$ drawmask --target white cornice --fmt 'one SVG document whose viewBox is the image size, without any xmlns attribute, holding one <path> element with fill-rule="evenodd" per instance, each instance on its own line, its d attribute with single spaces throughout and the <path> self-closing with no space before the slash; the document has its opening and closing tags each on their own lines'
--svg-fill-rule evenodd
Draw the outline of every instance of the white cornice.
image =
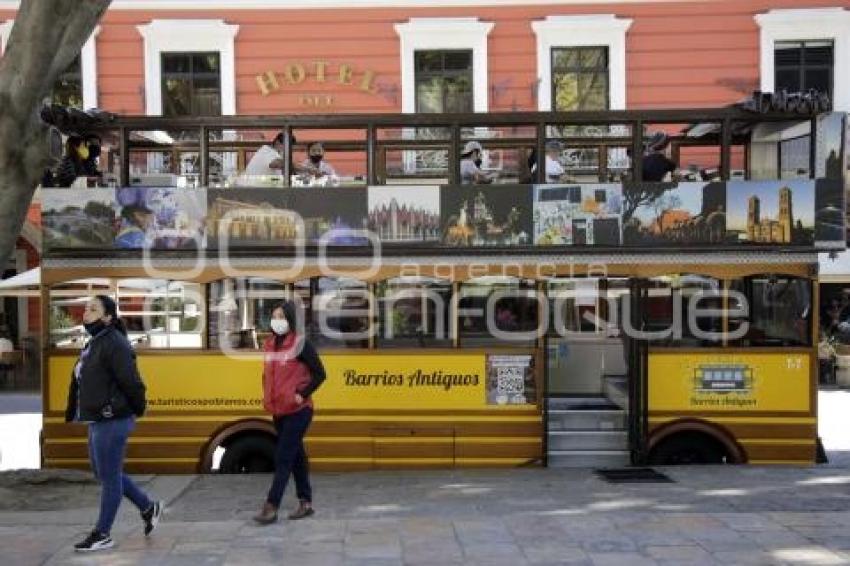
<svg viewBox="0 0 850 566">
<path fill-rule="evenodd" d="M 155 11 L 178 10 L 257 10 L 292 9 L 305 10 L 328 9 L 375 8 L 490 7 L 495 6 L 549 6 L 629 4 L 688 3 L 705 3 L 715 0 L 347 0 L 312 0 L 306 3 L 302 0 L 113 0 L 110 10 L 151 10 Z M 20 0 L 0 0 L 0 10 L 16 10 Z"/>
</svg>

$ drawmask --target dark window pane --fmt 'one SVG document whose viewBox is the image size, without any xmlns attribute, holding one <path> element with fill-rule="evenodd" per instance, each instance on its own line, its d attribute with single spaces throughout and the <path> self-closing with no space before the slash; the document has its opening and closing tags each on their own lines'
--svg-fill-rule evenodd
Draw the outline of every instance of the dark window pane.
<svg viewBox="0 0 850 566">
<path fill-rule="evenodd" d="M 189 54 L 176 53 L 162 54 L 162 72 L 170 74 L 173 73 L 189 73 L 191 70 L 191 58 Z"/>
<path fill-rule="evenodd" d="M 590 48 L 580 50 L 580 63 L 583 68 L 607 68 L 607 48 Z"/>
<path fill-rule="evenodd" d="M 163 110 L 163 114 L 167 116 L 172 116 L 191 115 L 191 96 L 192 90 L 190 81 L 186 79 L 166 79 L 164 87 Z"/>
<path fill-rule="evenodd" d="M 805 71 L 803 90 L 815 89 L 821 92 L 831 93 L 832 68 L 810 68 Z"/>
<path fill-rule="evenodd" d="M 833 65 L 833 45 L 829 42 L 820 43 L 812 42 L 806 44 L 804 55 L 805 63 L 807 65 Z"/>
<path fill-rule="evenodd" d="M 579 75 L 579 109 L 584 110 L 603 110 L 607 109 L 608 103 L 608 96 L 607 73 L 598 73 L 588 74 L 587 73 Z"/>
<path fill-rule="evenodd" d="M 437 72 L 442 71 L 442 59 L 441 52 L 437 51 L 415 51 L 415 67 L 417 71 L 426 71 Z"/>
<path fill-rule="evenodd" d="M 193 60 L 193 73 L 197 74 L 200 73 L 209 73 L 218 74 L 219 70 L 219 53 L 201 53 L 199 54 L 195 54 Z"/>
<path fill-rule="evenodd" d="M 775 91 L 785 90 L 789 92 L 798 92 L 801 90 L 800 77 L 800 71 L 796 68 L 791 69 L 777 69 L 775 80 Z"/>
<path fill-rule="evenodd" d="M 802 62 L 802 42 L 777 42 L 775 50 L 775 66 L 786 65 L 800 65 Z"/>
<path fill-rule="evenodd" d="M 430 113 L 439 113 L 443 112 L 442 82 L 439 77 L 434 77 L 430 79 L 417 82 L 417 112 Z"/>
<path fill-rule="evenodd" d="M 552 54 L 553 58 L 552 65 L 553 69 L 573 69 L 578 67 L 579 54 L 577 49 L 553 49 Z"/>
<path fill-rule="evenodd" d="M 444 62 L 445 66 L 445 70 L 463 70 L 461 71 L 471 70 L 472 66 L 472 51 L 449 51 L 451 52 L 446 52 Z"/>
</svg>

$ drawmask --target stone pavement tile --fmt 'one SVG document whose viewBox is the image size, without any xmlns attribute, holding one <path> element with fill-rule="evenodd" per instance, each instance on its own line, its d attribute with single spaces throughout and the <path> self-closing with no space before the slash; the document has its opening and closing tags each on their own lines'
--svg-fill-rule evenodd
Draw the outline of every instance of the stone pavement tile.
<svg viewBox="0 0 850 566">
<path fill-rule="evenodd" d="M 812 543 L 808 538 L 791 529 L 784 528 L 781 530 L 746 532 L 740 534 L 747 539 L 752 541 L 760 548 L 768 550 L 779 548 L 810 545 Z"/>
<path fill-rule="evenodd" d="M 282 560 L 278 560 L 275 564 L 286 565 L 309 566 L 337 566 L 344 563 L 345 559 L 343 553 L 315 553 L 303 554 L 295 551 L 293 552 L 284 552 Z M 232 562 L 226 562 L 227 565 L 233 564 L 235 566 L 245 566 L 247 563 L 242 560 L 242 556 L 238 554 L 228 555 L 228 561 L 232 558 Z"/>
<path fill-rule="evenodd" d="M 220 522 L 193 522 L 163 523 L 159 528 L 157 532 L 165 532 L 177 534 L 180 540 L 195 542 L 213 542 L 227 540 L 231 540 L 237 537 L 245 523 L 241 521 L 222 521 Z"/>
<path fill-rule="evenodd" d="M 223 557 L 223 564 L 229 565 L 271 566 L 282 563 L 282 552 L 278 549 L 270 547 L 259 547 L 255 548 L 231 548 Z"/>
<path fill-rule="evenodd" d="M 397 534 L 392 532 L 372 532 L 368 533 L 349 533 L 346 537 L 344 545 L 344 551 L 347 559 L 400 559 L 402 555 L 402 547 L 401 542 Z"/>
<path fill-rule="evenodd" d="M 581 547 L 589 554 L 614 553 L 621 553 L 638 552 L 639 549 L 637 543 L 632 539 L 615 532 L 614 534 L 600 534 L 600 536 L 590 537 L 579 541 Z"/>
<path fill-rule="evenodd" d="M 690 545 L 688 546 L 648 546 L 643 549 L 648 556 L 662 563 L 701 565 L 714 565 L 715 561 L 711 554 L 698 545 Z"/>
<path fill-rule="evenodd" d="M 457 538 L 465 545 L 467 544 L 508 543 L 513 543 L 514 539 L 511 533 L 501 521 L 492 519 L 494 520 L 455 520 L 453 523 Z"/>
<path fill-rule="evenodd" d="M 366 559 L 352 558 L 347 557 L 340 564 L 343 566 L 404 566 L 404 562 L 399 559 L 389 559 L 383 558 L 379 559 L 371 558 Z"/>
<path fill-rule="evenodd" d="M 589 562 L 589 558 L 586 552 L 579 546 L 559 543 L 551 542 L 531 545 L 522 545 L 522 551 L 528 562 L 535 565 L 541 564 L 570 563 L 584 563 Z"/>
<path fill-rule="evenodd" d="M 776 560 L 769 552 L 759 549 L 753 549 L 749 550 L 721 551 L 712 553 L 716 562 L 723 565 L 734 566 L 775 566 Z"/>
<path fill-rule="evenodd" d="M 224 556 L 218 555 L 202 555 L 167 555 L 153 562 L 145 562 L 140 564 L 163 566 L 221 566 L 224 562 Z M 110 566 L 119 566 L 120 563 L 106 563 Z"/>
<path fill-rule="evenodd" d="M 480 543 L 465 545 L 463 547 L 464 556 L 466 561 L 479 561 L 484 559 L 501 560 L 525 561 L 523 554 L 519 547 L 513 543 L 497 542 L 487 544 L 480 544 Z"/>
<path fill-rule="evenodd" d="M 459 543 L 453 538 L 444 540 L 420 541 L 410 542 L 406 540 L 402 540 L 403 554 L 404 562 L 413 562 L 462 561 L 464 556 L 463 550 Z"/>
<path fill-rule="evenodd" d="M 770 519 L 784 526 L 795 528 L 798 527 L 831 527 L 837 524 L 850 524 L 844 522 L 847 518 L 847 513 L 817 512 L 772 512 L 764 514 Z"/>
<path fill-rule="evenodd" d="M 627 552 L 625 553 L 613 553 L 591 554 L 589 556 L 594 566 L 658 566 L 658 562 L 639 553 L 635 552 Z"/>
<path fill-rule="evenodd" d="M 694 544 L 693 538 L 681 532 L 672 524 L 665 522 L 652 522 L 643 524 L 624 525 L 619 527 L 619 532 L 623 535 L 633 540 L 639 547 L 654 546 L 685 546 Z"/>
<path fill-rule="evenodd" d="M 196 542 L 177 542 L 170 551 L 170 555 L 183 555 L 187 554 L 192 555 L 196 554 L 209 555 L 227 554 L 230 547 L 228 542 L 222 541 L 208 542 L 210 541 Z"/>
<path fill-rule="evenodd" d="M 780 531 L 785 530 L 785 527 L 779 523 L 757 513 L 712 513 L 711 517 L 717 519 L 730 528 L 739 532 L 758 531 Z"/>
<path fill-rule="evenodd" d="M 116 544 L 123 550 L 129 551 L 133 550 L 148 551 L 153 551 L 160 550 L 168 552 L 173 548 L 177 540 L 175 536 L 158 531 L 151 536 L 147 537 L 142 535 L 120 536 L 112 535 L 116 540 Z"/>
</svg>

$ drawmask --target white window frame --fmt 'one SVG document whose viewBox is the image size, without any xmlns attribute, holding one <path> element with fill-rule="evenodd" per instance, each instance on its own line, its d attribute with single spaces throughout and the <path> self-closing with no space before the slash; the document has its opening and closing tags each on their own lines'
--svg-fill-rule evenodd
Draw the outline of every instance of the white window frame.
<svg viewBox="0 0 850 566">
<path fill-rule="evenodd" d="M 222 115 L 236 115 L 235 49 L 234 45 L 239 26 L 225 23 L 222 19 L 154 19 L 149 23 L 137 27 L 144 40 L 145 90 L 145 109 L 147 115 L 158 116 L 163 113 L 161 55 L 170 52 L 218 52 L 220 56 L 220 66 L 221 110 Z"/>
<path fill-rule="evenodd" d="M 775 87 L 775 44 L 782 41 L 831 40 L 834 46 L 833 79 L 832 103 L 835 110 L 850 111 L 850 41 L 850 10 L 838 8 L 788 9 L 777 9 L 753 16 L 760 29 L 760 80 L 761 90 L 765 92 L 773 92 Z"/>
<path fill-rule="evenodd" d="M 536 36 L 537 50 L 537 94 L 538 110 L 543 111 L 552 111 L 552 75 L 551 52 L 553 48 L 590 47 L 607 47 L 609 60 L 609 110 L 622 110 L 626 108 L 626 34 L 632 23 L 633 19 L 619 18 L 614 14 L 599 14 L 597 15 L 549 16 L 544 20 L 531 22 L 532 30 Z"/>
<path fill-rule="evenodd" d="M 473 112 L 487 112 L 489 107 L 488 68 L 488 36 L 494 25 L 492 22 L 482 22 L 477 18 L 463 17 L 461 18 L 410 18 L 408 22 L 396 24 L 395 29 L 400 38 L 402 105 L 402 113 L 414 113 L 416 109 L 415 64 L 415 51 L 430 50 L 471 49 L 473 53 Z"/>
<path fill-rule="evenodd" d="M 81 66 L 81 82 L 83 106 L 84 109 L 96 108 L 98 104 L 97 65 L 96 39 L 100 32 L 101 28 L 97 26 L 83 46 L 80 54 Z M 15 20 L 9 20 L 0 24 L 0 54 L 4 53 Z"/>
</svg>

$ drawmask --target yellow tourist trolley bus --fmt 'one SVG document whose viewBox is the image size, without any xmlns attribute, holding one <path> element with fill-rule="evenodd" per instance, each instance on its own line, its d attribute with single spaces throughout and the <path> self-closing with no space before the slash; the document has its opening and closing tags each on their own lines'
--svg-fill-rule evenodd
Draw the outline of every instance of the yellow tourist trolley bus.
<svg viewBox="0 0 850 566">
<path fill-rule="evenodd" d="M 42 188 L 44 243 L 41 284 L 44 335 L 42 456 L 45 467 L 88 467 L 85 429 L 63 421 L 71 369 L 85 337 L 79 317 L 87 296 L 104 293 L 116 297 L 148 389 L 149 408 L 128 445 L 127 468 L 137 472 L 254 472 L 271 470 L 274 431 L 261 406 L 262 345 L 273 305 L 284 298 L 295 300 L 329 375 L 315 396 L 316 416 L 307 440 L 313 467 L 320 470 L 451 467 L 583 466 L 610 467 L 649 463 L 813 464 L 816 456 L 817 253 L 845 249 L 845 115 L 838 113 L 776 113 L 733 107 L 718 109 L 443 115 L 369 115 L 184 118 L 114 117 L 86 125 L 103 139 L 102 180 L 81 179 L 71 188 Z M 646 181 L 653 158 L 645 140 L 665 131 L 677 167 L 673 179 Z M 308 144 L 320 140 L 333 173 L 320 174 L 304 160 Z M 282 166 L 258 175 L 260 162 L 277 137 Z"/>
</svg>

